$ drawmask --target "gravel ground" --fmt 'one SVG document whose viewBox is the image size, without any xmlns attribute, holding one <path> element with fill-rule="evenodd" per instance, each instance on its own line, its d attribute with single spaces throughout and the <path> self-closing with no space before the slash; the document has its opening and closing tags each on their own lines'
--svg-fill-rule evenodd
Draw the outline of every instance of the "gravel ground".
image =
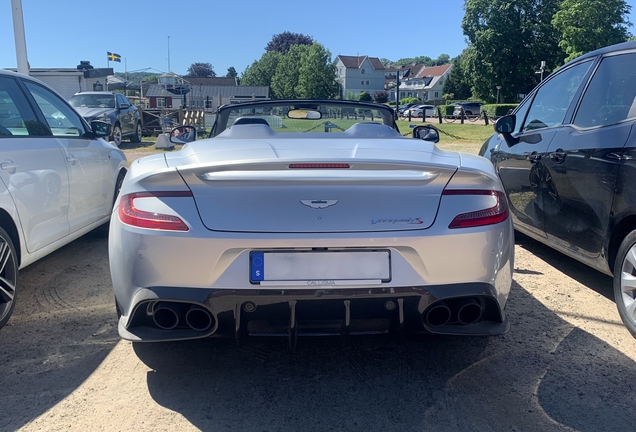
<svg viewBox="0 0 636 432">
<path fill-rule="evenodd" d="M 621 323 L 613 300 L 611 279 L 524 236 L 517 237 L 515 276 L 507 310 L 511 321 L 511 332 L 498 337 L 411 336 L 401 343 L 387 336 L 353 337 L 348 343 L 338 338 L 302 338 L 294 355 L 287 352 L 285 339 L 254 338 L 237 347 L 232 340 L 210 339 L 184 343 L 134 344 L 118 339 L 107 255 L 107 235 L 100 228 L 30 266 L 21 273 L 21 290 L 14 316 L 0 334 L 1 394 L 0 431 L 55 431 L 59 430 L 150 431 L 226 430 L 249 431 L 419 431 L 423 430 L 526 431 L 598 430 L 633 431 L 636 418 L 633 401 L 636 390 L 636 342 Z"/>
</svg>

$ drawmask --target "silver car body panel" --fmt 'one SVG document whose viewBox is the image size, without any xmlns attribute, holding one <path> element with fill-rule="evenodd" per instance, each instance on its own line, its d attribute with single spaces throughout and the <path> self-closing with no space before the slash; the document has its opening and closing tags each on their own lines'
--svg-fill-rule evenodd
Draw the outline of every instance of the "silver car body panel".
<svg viewBox="0 0 636 432">
<path fill-rule="evenodd" d="M 451 286 L 473 283 L 491 287 L 500 311 L 504 310 L 511 285 L 514 262 L 514 236 L 510 218 L 500 223 L 472 228 L 450 229 L 449 225 L 457 215 L 495 206 L 497 201 L 493 195 L 441 195 L 444 189 L 503 190 L 490 162 L 482 157 L 445 151 L 428 142 L 396 136 L 377 140 L 306 133 L 301 141 L 288 134 L 267 133 L 272 137 L 218 137 L 188 144 L 181 151 L 139 159 L 132 164 L 120 195 L 151 191 L 192 191 L 192 196 L 135 199 L 135 206 L 139 210 L 177 216 L 189 227 L 187 232 L 162 231 L 135 227 L 124 223 L 116 216 L 111 219 L 109 250 L 113 284 L 121 316 L 119 330 L 121 337 L 132 340 L 162 340 L 179 337 L 131 332 L 132 317 L 138 305 L 157 296 L 155 287 L 166 290 L 173 299 L 195 301 L 193 292 L 207 293 L 202 297 L 226 293 L 280 293 L 290 287 L 284 283 L 256 283 L 250 280 L 250 253 L 256 251 L 353 251 L 388 250 L 390 254 L 391 278 L 385 281 L 361 281 L 344 286 L 345 291 L 379 286 L 386 292 L 396 292 L 405 287 Z M 292 170 L 287 167 L 294 162 L 348 163 L 350 169 Z M 294 287 L 311 293 L 321 281 L 305 281 Z M 325 208 L 311 208 L 302 201 L 337 202 Z M 216 315 L 214 301 L 205 305 Z M 255 130 L 261 125 L 244 125 Z"/>
</svg>

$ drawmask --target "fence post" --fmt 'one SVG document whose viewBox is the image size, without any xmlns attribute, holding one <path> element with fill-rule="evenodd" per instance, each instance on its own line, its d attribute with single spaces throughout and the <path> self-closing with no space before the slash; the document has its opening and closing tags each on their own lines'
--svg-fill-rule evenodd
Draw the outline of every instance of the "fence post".
<svg viewBox="0 0 636 432">
<path fill-rule="evenodd" d="M 483 116 L 485 123 L 486 126 L 487 124 L 488 126 L 489 122 L 488 116 L 486 110 L 483 111 Z"/>
<path fill-rule="evenodd" d="M 437 110 L 438 114 L 439 124 L 442 124 L 443 121 L 442 116 L 441 108 L 438 107 Z"/>
<path fill-rule="evenodd" d="M 460 107 L 460 112 L 461 124 L 464 124 L 464 111 L 463 107 Z"/>
</svg>

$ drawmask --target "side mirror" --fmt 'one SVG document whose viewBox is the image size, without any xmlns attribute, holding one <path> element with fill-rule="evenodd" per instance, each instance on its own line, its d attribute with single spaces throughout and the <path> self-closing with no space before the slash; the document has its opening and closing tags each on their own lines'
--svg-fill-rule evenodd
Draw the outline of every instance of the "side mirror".
<svg viewBox="0 0 636 432">
<path fill-rule="evenodd" d="M 518 143 L 519 139 L 513 137 L 512 134 L 516 126 L 516 115 L 507 115 L 500 118 L 495 122 L 493 126 L 496 132 L 502 135 L 508 146 L 512 146 Z"/>
<path fill-rule="evenodd" d="M 90 125 L 94 138 L 103 138 L 107 139 L 110 135 L 111 131 L 111 124 L 109 123 L 97 120 L 93 120 Z"/>
<path fill-rule="evenodd" d="M 174 129 L 170 132 L 170 142 L 176 144 L 185 144 L 196 140 L 197 132 L 196 128 L 193 126 L 181 126 Z"/>
<path fill-rule="evenodd" d="M 424 125 L 420 126 L 413 127 L 413 138 L 419 139 L 430 142 L 435 143 L 439 142 L 439 134 L 437 130 L 433 127 L 429 125 Z"/>
<path fill-rule="evenodd" d="M 119 109 L 126 109 L 130 108 L 130 104 L 124 103 L 119 106 Z"/>
</svg>

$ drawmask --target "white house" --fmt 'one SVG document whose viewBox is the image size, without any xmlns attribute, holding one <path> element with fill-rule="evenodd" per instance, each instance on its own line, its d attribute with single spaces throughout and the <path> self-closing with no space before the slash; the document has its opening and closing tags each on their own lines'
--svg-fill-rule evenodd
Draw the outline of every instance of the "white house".
<svg viewBox="0 0 636 432">
<path fill-rule="evenodd" d="M 341 86 L 341 96 L 346 99 L 348 95 L 358 96 L 361 92 L 368 92 L 372 97 L 375 92 L 384 91 L 385 73 L 386 69 L 377 57 L 359 56 L 344 56 L 340 55 L 336 57 L 337 80 Z"/>
<path fill-rule="evenodd" d="M 450 63 L 445 65 L 422 68 L 417 74 L 413 74 L 400 82 L 399 93 L 400 99 L 410 97 L 417 97 L 421 102 L 430 101 L 437 101 L 442 99 L 444 82 L 449 76 L 452 66 Z M 395 100 L 395 92 L 394 89 L 390 91 L 390 100 Z"/>
</svg>

